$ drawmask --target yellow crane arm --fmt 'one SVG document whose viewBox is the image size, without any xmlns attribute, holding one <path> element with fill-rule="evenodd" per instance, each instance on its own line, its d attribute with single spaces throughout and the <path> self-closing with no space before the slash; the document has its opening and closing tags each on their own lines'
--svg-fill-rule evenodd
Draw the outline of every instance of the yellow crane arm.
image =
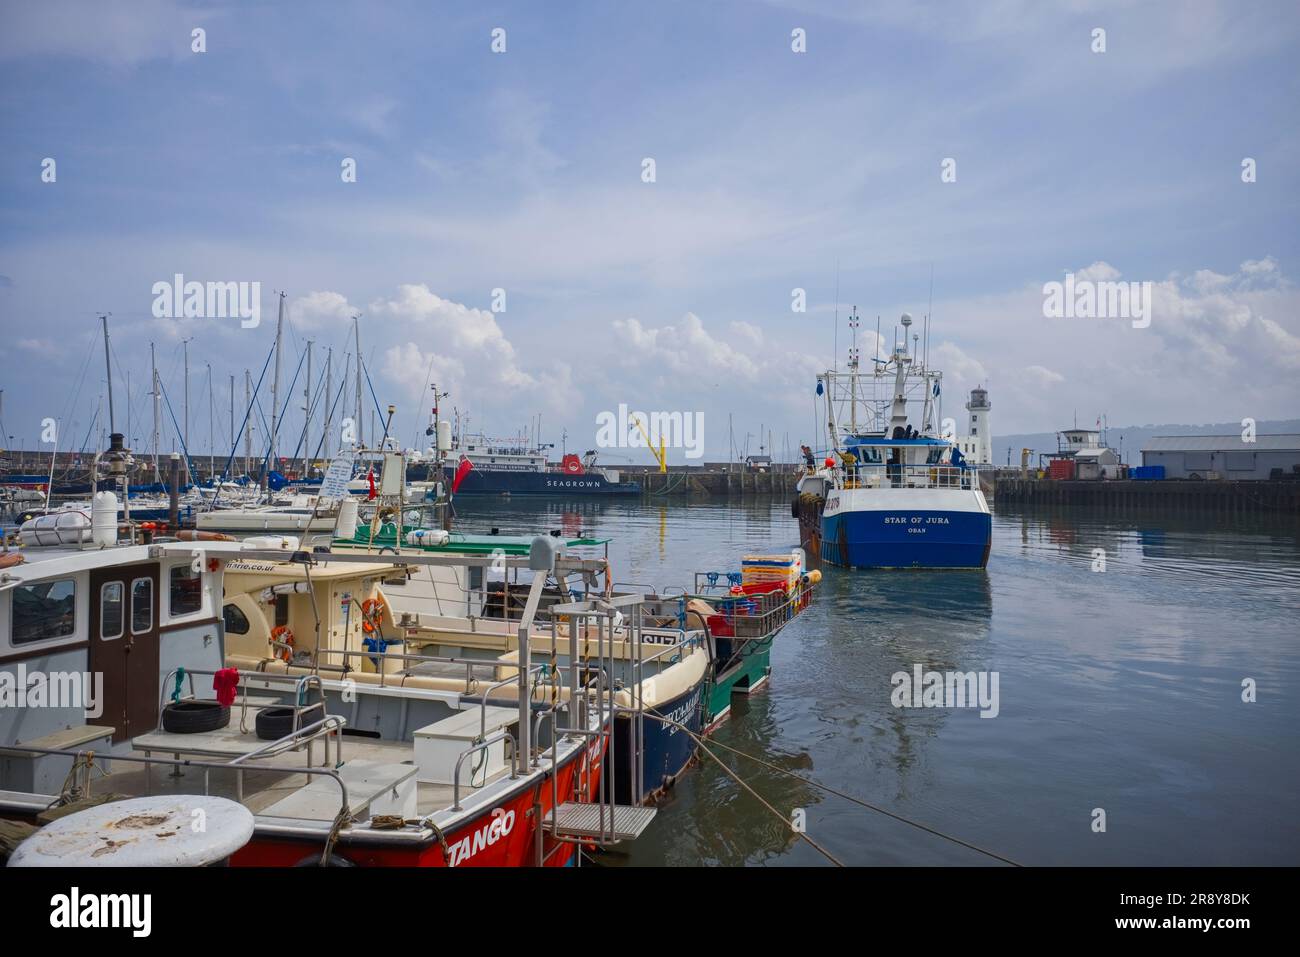
<svg viewBox="0 0 1300 957">
<path fill-rule="evenodd" d="M 661 435 L 658 449 L 656 450 L 645 426 L 639 418 L 633 419 L 645 440 L 647 446 L 655 457 L 659 465 L 659 471 L 666 474 L 666 455 L 663 436 Z"/>
</svg>

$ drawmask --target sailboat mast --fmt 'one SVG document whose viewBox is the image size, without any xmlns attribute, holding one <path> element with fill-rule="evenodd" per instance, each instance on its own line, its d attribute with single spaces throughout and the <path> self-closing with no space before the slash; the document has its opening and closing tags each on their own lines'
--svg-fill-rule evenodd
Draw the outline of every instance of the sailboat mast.
<svg viewBox="0 0 1300 957">
<path fill-rule="evenodd" d="M 310 456 L 310 451 L 307 445 L 310 437 L 311 409 L 312 356 L 313 342 L 309 339 L 306 344 L 307 348 L 306 363 L 306 386 L 304 392 L 304 406 L 303 451 L 304 460 L 303 475 L 305 476 L 309 468 Z"/>
<path fill-rule="evenodd" d="M 100 316 L 102 322 L 107 380 L 107 389 L 109 416 L 109 430 L 110 434 L 116 431 L 115 426 L 112 383 L 112 377 L 110 355 L 109 333 L 107 323 L 107 314 Z"/>
<path fill-rule="evenodd" d="M 189 379 L 188 346 L 189 338 L 182 340 L 183 350 L 183 373 L 184 403 L 182 442 L 184 448 L 186 471 L 188 476 L 190 466 L 189 451 L 190 447 L 189 440 Z"/>
<path fill-rule="evenodd" d="M 327 351 L 326 374 L 326 382 L 324 400 L 321 443 L 322 455 L 325 459 L 329 459 L 330 452 L 328 439 L 329 435 L 332 398 L 332 347 L 328 347 Z"/>
<path fill-rule="evenodd" d="M 272 386 L 272 414 L 270 426 L 271 434 L 269 441 L 269 459 L 273 469 L 278 463 L 276 452 L 278 437 L 279 393 L 281 370 L 281 350 L 283 326 L 285 292 L 279 292 L 279 301 L 274 356 L 274 374 Z"/>
<path fill-rule="evenodd" d="M 246 413 L 244 433 L 245 476 L 251 473 L 251 433 L 252 429 L 251 410 L 251 370 L 245 369 L 245 399 Z"/>
<path fill-rule="evenodd" d="M 206 363 L 209 397 L 209 476 L 211 477 L 214 471 L 215 463 L 214 459 L 215 453 L 214 397 L 212 369 L 210 363 Z"/>
<path fill-rule="evenodd" d="M 364 447 L 364 437 L 362 429 L 362 359 L 359 335 L 359 314 L 354 317 L 355 343 L 356 355 L 354 428 L 356 432 L 356 446 L 360 448 Z"/>
<path fill-rule="evenodd" d="M 159 449 L 160 394 L 155 352 L 155 346 L 152 341 L 150 345 L 151 365 L 151 390 L 153 413 L 153 422 L 152 441 L 155 481 L 161 483 Z"/>
</svg>

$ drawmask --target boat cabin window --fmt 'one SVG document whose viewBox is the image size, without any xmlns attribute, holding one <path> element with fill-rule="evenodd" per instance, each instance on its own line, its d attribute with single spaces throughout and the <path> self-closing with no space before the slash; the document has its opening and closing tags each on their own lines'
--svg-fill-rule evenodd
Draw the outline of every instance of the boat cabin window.
<svg viewBox="0 0 1300 957">
<path fill-rule="evenodd" d="M 233 604 L 225 604 L 223 611 L 224 624 L 226 633 L 240 635 L 249 633 L 250 629 L 249 621 L 243 612 Z"/>
<path fill-rule="evenodd" d="M 172 567 L 169 574 L 169 611 L 172 617 L 198 612 L 202 606 L 202 589 L 201 574 L 194 572 L 188 564 L 179 564 Z"/>
<path fill-rule="evenodd" d="M 140 578 L 133 581 L 131 595 L 131 626 L 132 634 L 141 634 L 151 631 L 153 627 L 153 581 L 149 578 Z"/>
<path fill-rule="evenodd" d="M 880 448 L 875 446 L 861 445 L 852 448 L 851 450 L 856 457 L 859 465 L 875 465 L 880 464 L 882 460 Z"/>
<path fill-rule="evenodd" d="M 108 582 L 101 587 L 100 626 L 100 638 L 105 640 L 120 638 L 123 633 L 124 600 L 123 596 L 124 586 L 121 582 Z"/>
<path fill-rule="evenodd" d="M 12 592 L 11 637 L 14 645 L 74 635 L 76 606 L 75 579 L 69 578 L 18 586 Z"/>
<path fill-rule="evenodd" d="M 275 627 L 287 626 L 289 617 L 288 599 L 288 595 L 277 595 L 275 598 Z"/>
<path fill-rule="evenodd" d="M 941 461 L 944 450 L 944 448 L 940 446 L 930 450 L 927 457 L 927 464 L 933 465 L 937 464 Z"/>
</svg>

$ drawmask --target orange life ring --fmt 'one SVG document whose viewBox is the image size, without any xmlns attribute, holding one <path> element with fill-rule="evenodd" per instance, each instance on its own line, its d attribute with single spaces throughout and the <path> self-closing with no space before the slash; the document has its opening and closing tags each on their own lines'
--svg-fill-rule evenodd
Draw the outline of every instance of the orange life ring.
<svg viewBox="0 0 1300 957">
<path fill-rule="evenodd" d="M 272 642 L 279 642 L 289 647 L 275 649 L 274 656 L 288 662 L 292 660 L 292 649 L 295 645 L 295 639 L 291 630 L 286 626 L 278 626 L 272 629 L 270 636 Z"/>
<path fill-rule="evenodd" d="M 368 598 L 361 603 L 362 625 L 364 633 L 373 634 L 376 629 L 376 623 L 382 619 L 383 611 L 383 603 L 377 598 Z"/>
</svg>

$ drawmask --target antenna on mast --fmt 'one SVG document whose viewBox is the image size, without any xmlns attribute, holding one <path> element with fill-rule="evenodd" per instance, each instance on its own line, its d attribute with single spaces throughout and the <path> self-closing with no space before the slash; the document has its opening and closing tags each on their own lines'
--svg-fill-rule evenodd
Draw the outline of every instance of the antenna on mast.
<svg viewBox="0 0 1300 957">
<path fill-rule="evenodd" d="M 931 271 L 927 312 L 925 317 L 924 330 L 923 365 L 928 369 L 928 349 L 929 341 L 930 321 L 932 313 L 934 269 L 934 265 L 932 261 L 931 267 Z"/>
<path fill-rule="evenodd" d="M 839 261 L 837 257 L 836 266 L 835 301 L 834 336 L 833 359 L 833 371 L 837 371 L 838 355 L 838 306 L 839 284 Z"/>
</svg>

